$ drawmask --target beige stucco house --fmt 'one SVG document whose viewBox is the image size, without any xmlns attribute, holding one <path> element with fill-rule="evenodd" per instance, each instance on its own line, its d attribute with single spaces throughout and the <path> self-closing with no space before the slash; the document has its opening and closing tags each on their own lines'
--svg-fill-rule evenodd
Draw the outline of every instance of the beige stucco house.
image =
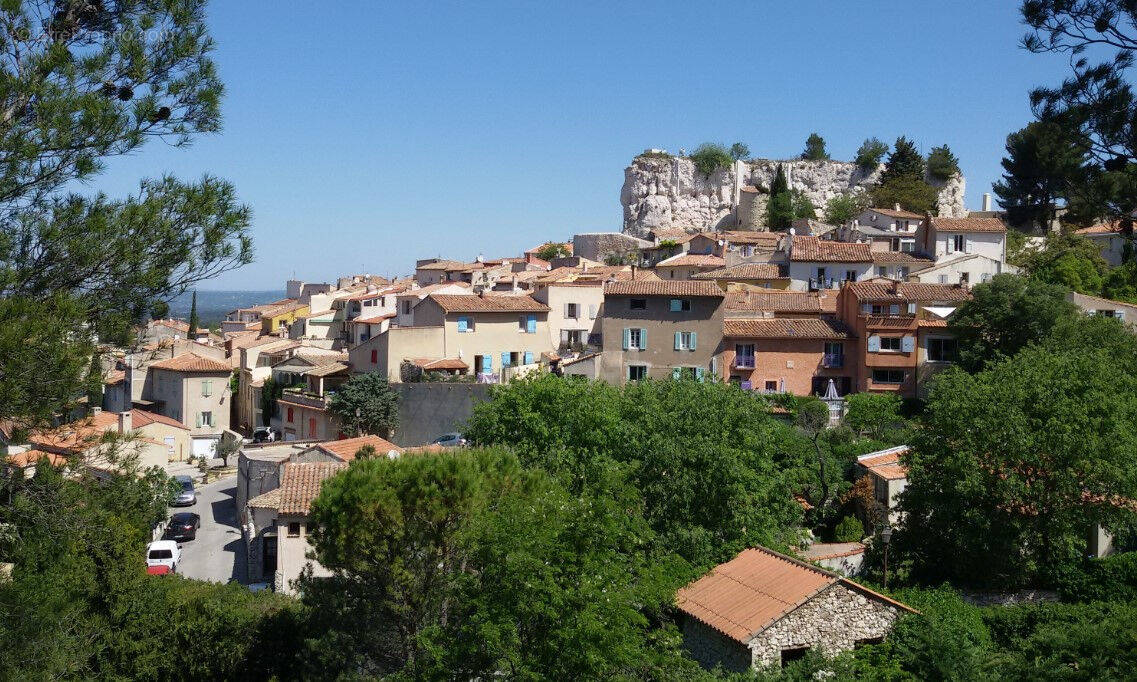
<svg viewBox="0 0 1137 682">
<path fill-rule="evenodd" d="M 230 427 L 230 391 L 229 382 L 232 371 L 229 363 L 201 356 L 195 353 L 185 353 L 150 365 L 150 392 L 148 397 L 153 403 L 156 412 L 181 423 L 190 430 L 192 456 L 211 456 L 221 436 Z"/>
<path fill-rule="evenodd" d="M 554 348 L 561 354 L 584 351 L 588 346 L 597 347 L 601 346 L 599 317 L 604 298 L 602 280 L 538 283 L 534 285 L 533 298 L 548 306 L 548 329 L 550 347 Z"/>
</svg>

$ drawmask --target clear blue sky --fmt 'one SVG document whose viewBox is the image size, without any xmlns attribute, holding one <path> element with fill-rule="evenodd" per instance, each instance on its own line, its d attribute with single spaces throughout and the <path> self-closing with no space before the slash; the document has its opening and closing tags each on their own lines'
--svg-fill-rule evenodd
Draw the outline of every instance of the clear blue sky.
<svg viewBox="0 0 1137 682">
<path fill-rule="evenodd" d="M 254 0 L 215 0 L 209 12 L 219 70 L 226 84 L 224 131 L 179 151 L 154 142 L 134 157 L 116 160 L 92 187 L 120 195 L 136 188 L 137 178 L 171 172 L 187 180 L 209 172 L 231 180 L 254 213 L 256 263 L 203 284 L 202 289 L 279 287 L 290 276 L 317 282 L 348 272 L 406 274 L 417 257 L 509 256 L 543 241 L 583 231 L 619 230 L 622 171 L 633 156 L 647 147 L 692 148 L 702 141 L 746 142 L 755 156 L 782 158 L 799 154 L 810 131 L 822 133 L 834 158 L 849 159 L 864 138 L 910 136 L 924 149 L 947 142 L 959 158 L 968 181 L 967 205 L 974 210 L 999 174 L 1005 136 L 1030 121 L 1027 93 L 1032 86 L 1058 83 L 1068 72 L 1062 57 L 1031 55 L 1016 46 L 1023 30 L 1015 2 L 719 2 L 574 2 L 555 7 L 543 2 L 432 4 L 356 1 L 306 3 Z"/>
</svg>

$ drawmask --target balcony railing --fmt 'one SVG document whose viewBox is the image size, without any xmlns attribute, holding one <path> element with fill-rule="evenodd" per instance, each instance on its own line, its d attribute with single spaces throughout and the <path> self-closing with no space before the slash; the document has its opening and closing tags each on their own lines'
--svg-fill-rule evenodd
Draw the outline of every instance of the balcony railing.
<svg viewBox="0 0 1137 682">
<path fill-rule="evenodd" d="M 844 365 L 844 359 L 843 354 L 835 354 L 827 353 L 823 355 L 822 364 L 824 368 L 842 368 Z"/>
<path fill-rule="evenodd" d="M 309 407 L 320 408 L 325 408 L 327 404 L 327 400 L 333 394 L 327 391 L 324 396 L 319 396 L 314 393 L 285 389 L 282 394 L 280 399 L 286 402 Z"/>
<path fill-rule="evenodd" d="M 835 278 L 817 278 L 811 277 L 809 280 L 809 291 L 816 291 L 826 289 L 839 289 L 842 280 Z"/>
<path fill-rule="evenodd" d="M 734 367 L 742 369 L 751 369 L 755 368 L 755 356 L 751 355 L 748 356 L 744 355 L 735 356 L 734 363 Z"/>
</svg>

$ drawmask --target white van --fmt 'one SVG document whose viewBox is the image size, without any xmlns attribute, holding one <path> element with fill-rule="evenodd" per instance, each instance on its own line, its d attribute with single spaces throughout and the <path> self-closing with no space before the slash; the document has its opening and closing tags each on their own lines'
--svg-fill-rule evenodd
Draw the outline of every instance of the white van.
<svg viewBox="0 0 1137 682">
<path fill-rule="evenodd" d="M 150 543 L 147 548 L 147 566 L 167 566 L 171 572 L 176 572 L 177 565 L 180 561 L 182 551 L 177 542 L 170 540 L 159 540 Z"/>
</svg>

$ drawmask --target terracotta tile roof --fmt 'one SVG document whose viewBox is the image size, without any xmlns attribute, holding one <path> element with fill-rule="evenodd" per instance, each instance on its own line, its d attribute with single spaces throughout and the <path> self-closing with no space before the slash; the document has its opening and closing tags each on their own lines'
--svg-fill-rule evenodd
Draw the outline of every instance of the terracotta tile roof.
<svg viewBox="0 0 1137 682">
<path fill-rule="evenodd" d="M 164 326 L 182 332 L 188 332 L 189 326 L 187 322 L 175 319 L 160 319 L 156 320 L 151 320 L 148 324 L 148 326 Z"/>
<path fill-rule="evenodd" d="M 353 460 L 357 451 L 367 445 L 373 446 L 379 455 L 384 456 L 393 451 L 398 453 L 402 453 L 402 448 L 378 436 L 368 435 L 354 438 L 344 439 L 315 444 L 314 447 L 333 457 L 345 462 Z"/>
<path fill-rule="evenodd" d="M 190 352 L 151 364 L 150 367 L 156 369 L 184 372 L 217 373 L 231 373 L 232 367 L 227 363 Z"/>
<path fill-rule="evenodd" d="M 872 259 L 874 264 L 927 264 L 934 263 L 934 259 L 923 255 L 909 252 L 893 251 L 872 251 Z"/>
<path fill-rule="evenodd" d="M 844 284 L 861 302 L 874 301 L 900 301 L 935 302 L 962 301 L 971 299 L 971 293 L 965 286 L 955 285 L 909 282 L 901 282 L 880 278 Z"/>
<path fill-rule="evenodd" d="M 304 373 L 309 376 L 324 377 L 333 375 L 342 372 L 346 372 L 350 369 L 349 365 L 342 362 L 336 362 L 331 364 L 319 366 Z"/>
<path fill-rule="evenodd" d="M 914 325 L 918 326 L 918 322 L 915 317 L 908 315 L 896 316 L 898 317 L 886 316 L 870 316 L 866 318 L 866 327 L 872 330 L 881 329 L 911 329 Z"/>
<path fill-rule="evenodd" d="M 657 263 L 655 267 L 678 266 L 686 266 L 709 267 L 719 268 L 725 265 L 725 259 L 721 257 L 710 254 L 695 254 L 686 253 L 673 256 Z"/>
<path fill-rule="evenodd" d="M 823 298 L 814 292 L 778 291 L 763 291 L 729 292 L 726 295 L 725 308 L 726 312 L 735 311 L 812 313 L 835 312 L 835 297 Z M 830 309 L 826 310 L 826 302 L 831 304 Z"/>
<path fill-rule="evenodd" d="M 823 240 L 813 236 L 805 236 L 799 235 L 793 237 L 791 248 L 790 259 L 796 262 L 860 262 L 867 263 L 872 262 L 870 245 L 866 243 L 854 243 Z"/>
<path fill-rule="evenodd" d="M 461 312 L 545 312 L 549 311 L 549 307 L 527 295 L 507 296 L 482 296 L 470 294 L 462 295 L 432 294 L 428 297 L 438 304 L 446 313 Z"/>
<path fill-rule="evenodd" d="M 604 295 L 661 296 L 680 296 L 711 297 L 720 298 L 724 296 L 722 289 L 713 282 L 689 280 L 663 280 L 651 281 L 637 280 L 610 282 L 605 284 Z"/>
<path fill-rule="evenodd" d="M 412 360 L 412 363 L 425 370 L 464 370 L 469 369 L 469 365 L 459 358 L 429 359 L 431 358 L 417 358 Z"/>
<path fill-rule="evenodd" d="M 51 465 L 55 466 L 59 466 L 67 462 L 67 458 L 65 456 L 33 448 L 21 452 L 8 455 L 5 460 L 8 465 L 20 468 L 24 468 L 36 463 L 40 460 L 46 458 Z"/>
<path fill-rule="evenodd" d="M 808 318 L 764 318 L 760 319 L 729 319 L 723 321 L 723 337 L 774 338 L 831 339 L 846 339 L 852 336 L 849 328 L 840 321 Z"/>
<path fill-rule="evenodd" d="M 125 370 L 112 370 L 106 373 L 104 380 L 104 385 L 116 385 L 125 381 Z"/>
<path fill-rule="evenodd" d="M 278 512 L 287 515 L 307 515 L 312 501 L 317 497 L 323 482 L 347 466 L 345 462 L 313 462 L 303 463 L 289 462 L 284 464 L 280 488 Z"/>
<path fill-rule="evenodd" d="M 843 543 L 815 543 L 806 549 L 798 552 L 799 556 L 810 561 L 818 561 L 828 559 L 841 558 L 863 554 L 867 548 L 862 542 L 845 542 Z"/>
<path fill-rule="evenodd" d="M 87 449 L 98 443 L 105 433 L 109 431 L 118 432 L 118 422 L 119 418 L 117 413 L 103 411 L 86 418 L 48 430 L 36 431 L 29 435 L 28 440 L 31 444 L 54 451 L 77 452 Z"/>
<path fill-rule="evenodd" d="M 351 320 L 352 323 L 357 324 L 380 324 L 382 321 L 394 318 L 397 314 L 393 313 L 386 313 L 386 314 L 365 318 L 358 318 Z"/>
<path fill-rule="evenodd" d="M 783 233 L 759 231 L 750 231 L 741 230 L 737 231 L 724 231 L 717 234 L 717 237 L 732 244 L 755 244 L 768 246 L 772 248 L 777 246 L 777 244 L 784 235 Z"/>
<path fill-rule="evenodd" d="M 756 547 L 742 552 L 730 561 L 715 567 L 712 571 L 678 591 L 676 598 L 677 608 L 735 641 L 745 644 L 793 610 L 830 586 L 837 583 L 905 611 L 919 613 L 908 606 L 833 573 L 763 547 Z"/>
<path fill-rule="evenodd" d="M 1119 222 L 1113 222 L 1099 224 L 1076 230 L 1074 234 L 1085 236 L 1095 236 L 1120 234 L 1121 230 Z"/>
<path fill-rule="evenodd" d="M 452 260 L 442 260 L 432 263 L 416 266 L 416 270 L 427 271 L 438 271 L 457 270 L 468 267 L 468 263 Z"/>
<path fill-rule="evenodd" d="M 908 211 L 888 208 L 869 208 L 867 210 L 891 217 L 895 218 L 924 220 L 924 216 L 920 214 Z"/>
<path fill-rule="evenodd" d="M 741 263 L 734 265 L 692 275 L 691 279 L 721 279 L 725 280 L 762 279 L 771 279 L 784 278 L 780 265 L 773 263 Z"/>
<path fill-rule="evenodd" d="M 1006 233 L 1006 227 L 999 218 L 977 217 L 954 218 L 932 217 L 932 225 L 937 231 L 952 232 L 991 233 Z"/>
<path fill-rule="evenodd" d="M 252 498 L 247 501 L 247 506 L 256 508 L 279 509 L 282 495 L 282 491 L 279 487 L 261 494 Z"/>
<path fill-rule="evenodd" d="M 141 428 L 152 423 L 158 423 L 188 431 L 189 427 L 170 417 L 138 409 L 131 409 L 131 423 L 133 428 Z"/>
<path fill-rule="evenodd" d="M 903 479 L 907 477 L 907 470 L 905 465 L 900 462 L 900 457 L 909 451 L 909 446 L 898 446 L 862 455 L 857 458 L 857 463 L 881 478 L 889 480 Z"/>
</svg>

